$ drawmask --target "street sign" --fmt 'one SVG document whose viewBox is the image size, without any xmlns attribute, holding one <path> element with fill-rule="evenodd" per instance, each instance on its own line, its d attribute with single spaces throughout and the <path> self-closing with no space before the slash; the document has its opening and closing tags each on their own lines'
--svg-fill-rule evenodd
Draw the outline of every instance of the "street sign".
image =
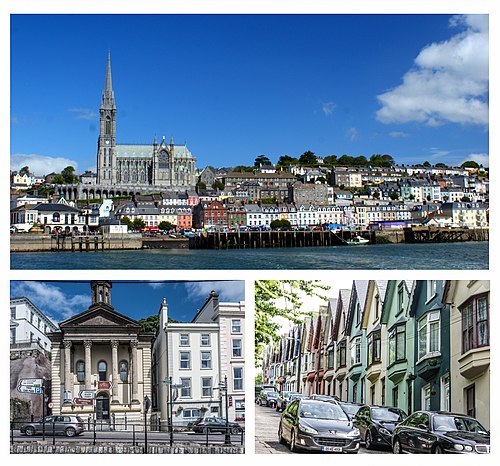
<svg viewBox="0 0 500 466">
<path fill-rule="evenodd" d="M 78 398 L 74 398 L 72 402 L 76 405 L 83 406 L 92 406 L 93 404 L 93 400 L 91 399 Z"/>
<path fill-rule="evenodd" d="M 111 387 L 111 383 L 106 381 L 102 382 L 98 382 L 98 389 L 105 389 L 109 390 Z"/>
<path fill-rule="evenodd" d="M 95 398 L 96 394 L 95 390 L 83 390 L 79 392 L 79 398 L 86 399 L 91 399 L 91 400 Z"/>
<path fill-rule="evenodd" d="M 42 392 L 42 388 L 40 387 L 31 386 L 27 385 L 18 385 L 17 390 L 21 393 L 26 393 L 41 394 Z"/>
<path fill-rule="evenodd" d="M 43 379 L 39 378 L 28 378 L 24 379 L 20 379 L 18 383 L 18 385 L 23 386 L 34 386 L 41 387 L 43 384 Z"/>
</svg>

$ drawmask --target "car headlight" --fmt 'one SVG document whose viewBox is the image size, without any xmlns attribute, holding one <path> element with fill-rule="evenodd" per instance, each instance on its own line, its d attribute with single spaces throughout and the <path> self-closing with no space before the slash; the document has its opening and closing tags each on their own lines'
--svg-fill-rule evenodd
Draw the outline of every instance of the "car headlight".
<svg viewBox="0 0 500 466">
<path fill-rule="evenodd" d="M 309 426 L 303 424 L 299 424 L 299 430 L 300 430 L 305 433 L 309 434 L 314 435 L 318 434 L 318 431 Z"/>
<path fill-rule="evenodd" d="M 358 428 L 353 428 L 351 431 L 346 434 L 348 438 L 349 437 L 356 437 L 360 436 L 360 432 Z"/>
<path fill-rule="evenodd" d="M 464 448 L 465 451 L 473 451 L 473 447 L 468 445 L 465 445 Z"/>
<path fill-rule="evenodd" d="M 387 436 L 391 436 L 391 434 L 387 429 L 382 427 L 382 428 L 379 429 L 379 432 L 382 434 Z"/>
<path fill-rule="evenodd" d="M 454 449 L 458 451 L 460 451 L 464 450 L 464 446 L 461 444 L 454 444 Z"/>
</svg>

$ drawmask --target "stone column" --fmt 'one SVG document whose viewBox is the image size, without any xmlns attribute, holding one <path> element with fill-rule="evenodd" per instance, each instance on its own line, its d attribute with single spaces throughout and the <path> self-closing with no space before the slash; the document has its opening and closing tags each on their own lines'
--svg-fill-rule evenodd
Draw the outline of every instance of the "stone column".
<svg viewBox="0 0 500 466">
<path fill-rule="evenodd" d="M 118 367 L 118 352 L 119 340 L 111 340 L 112 352 L 112 403 L 119 403 L 118 394 L 118 382 L 119 378 Z"/>
<path fill-rule="evenodd" d="M 138 384 L 138 363 L 137 354 L 138 340 L 130 340 L 130 344 L 132 355 L 132 403 L 139 403 Z"/>
<path fill-rule="evenodd" d="M 85 340 L 84 342 L 85 354 L 85 390 L 90 390 L 91 388 L 91 353 L 92 341 L 90 340 Z"/>
<path fill-rule="evenodd" d="M 71 369 L 71 352 L 72 342 L 68 340 L 63 340 L 64 350 L 64 390 L 71 392 L 71 396 L 73 394 L 74 387 L 72 374 Z M 70 404 L 67 400 L 64 404 Z"/>
</svg>

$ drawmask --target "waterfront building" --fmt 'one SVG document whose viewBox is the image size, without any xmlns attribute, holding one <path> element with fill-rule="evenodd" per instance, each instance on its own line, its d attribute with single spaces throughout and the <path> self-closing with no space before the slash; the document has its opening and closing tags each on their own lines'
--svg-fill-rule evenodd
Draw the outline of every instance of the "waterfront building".
<svg viewBox="0 0 500 466">
<path fill-rule="evenodd" d="M 269 204 L 261 203 L 261 216 L 263 225 L 269 226 L 275 220 L 279 220 L 281 217 L 281 213 L 278 205 L 274 204 Z"/>
<path fill-rule="evenodd" d="M 227 208 L 220 202 L 216 200 L 210 201 L 201 201 L 193 210 L 193 227 L 198 229 L 203 228 L 208 228 L 212 227 L 217 228 L 223 228 L 227 227 Z"/>
<path fill-rule="evenodd" d="M 415 378 L 414 371 L 414 346 L 412 338 L 415 333 L 414 326 L 414 319 L 409 317 L 409 308 L 411 297 L 415 282 L 408 280 L 392 280 L 388 282 L 381 315 L 383 348 L 382 352 L 385 356 L 385 377 L 380 379 L 381 387 L 381 395 L 380 404 L 398 407 L 409 414 L 413 411 L 413 382 Z"/>
<path fill-rule="evenodd" d="M 437 410 L 450 411 L 450 371 L 451 367 L 450 354 L 450 316 L 449 305 L 443 303 L 444 286 L 445 282 L 436 280 L 429 280 L 425 281 L 417 281 L 413 293 L 409 316 L 415 320 L 415 327 L 413 337 L 415 356 L 413 391 L 413 404 L 414 410 Z M 413 341 L 408 334 L 408 342 Z"/>
<path fill-rule="evenodd" d="M 333 182 L 334 186 L 344 186 L 350 188 L 361 188 L 363 185 L 362 177 L 362 173 L 358 168 L 335 167 L 332 172 Z"/>
<path fill-rule="evenodd" d="M 229 227 L 239 227 L 247 224 L 247 212 L 244 206 L 239 203 L 232 204 L 227 204 L 227 222 Z"/>
<path fill-rule="evenodd" d="M 451 369 L 449 386 L 451 403 L 450 407 L 452 412 L 462 412 L 477 418 L 484 427 L 490 430 L 490 292 L 490 282 L 486 280 L 461 280 L 446 282 L 443 300 L 450 306 L 450 351 L 453 356 L 451 360 Z"/>
<path fill-rule="evenodd" d="M 297 226 L 300 227 L 306 228 L 310 226 L 314 226 L 318 224 L 317 206 L 310 204 L 303 204 L 301 205 L 296 205 L 297 211 Z"/>
<path fill-rule="evenodd" d="M 91 281 L 92 303 L 88 309 L 60 323 L 58 331 L 49 334 L 52 345 L 52 413 L 56 415 L 77 414 L 84 418 L 91 416 L 104 426 L 110 426 L 114 420 L 116 423 L 133 422 L 140 426 L 144 424 L 144 397 L 151 399 L 151 345 L 153 334 L 142 332 L 138 322 L 118 312 L 111 304 L 111 281 Z M 94 395 L 93 402 L 82 401 L 82 391 Z"/>
<path fill-rule="evenodd" d="M 290 201 L 296 204 L 303 204 L 326 205 L 328 202 L 328 188 L 327 184 L 317 183 L 304 183 L 297 181 L 289 186 L 288 191 L 288 197 Z"/>
<path fill-rule="evenodd" d="M 247 215 L 247 226 L 261 226 L 265 224 L 264 222 L 263 213 L 260 205 L 256 204 L 245 204 L 245 208 Z"/>
<path fill-rule="evenodd" d="M 441 209 L 444 215 L 451 217 L 453 225 L 470 228 L 487 228 L 489 223 L 488 218 L 489 205 L 479 202 L 450 202 L 442 204 Z"/>
</svg>

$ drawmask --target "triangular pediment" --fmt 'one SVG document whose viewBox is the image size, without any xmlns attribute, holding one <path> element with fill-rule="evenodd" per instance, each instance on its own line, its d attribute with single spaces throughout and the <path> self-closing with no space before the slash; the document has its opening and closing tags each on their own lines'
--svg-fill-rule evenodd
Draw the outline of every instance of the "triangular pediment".
<svg viewBox="0 0 500 466">
<path fill-rule="evenodd" d="M 88 310 L 74 316 L 60 323 L 60 328 L 65 329 L 77 326 L 80 327 L 92 327 L 97 328 L 108 327 L 114 327 L 118 328 L 131 327 L 140 328 L 139 324 L 134 320 L 115 311 L 113 307 L 105 304 L 96 304 L 91 306 Z"/>
</svg>

